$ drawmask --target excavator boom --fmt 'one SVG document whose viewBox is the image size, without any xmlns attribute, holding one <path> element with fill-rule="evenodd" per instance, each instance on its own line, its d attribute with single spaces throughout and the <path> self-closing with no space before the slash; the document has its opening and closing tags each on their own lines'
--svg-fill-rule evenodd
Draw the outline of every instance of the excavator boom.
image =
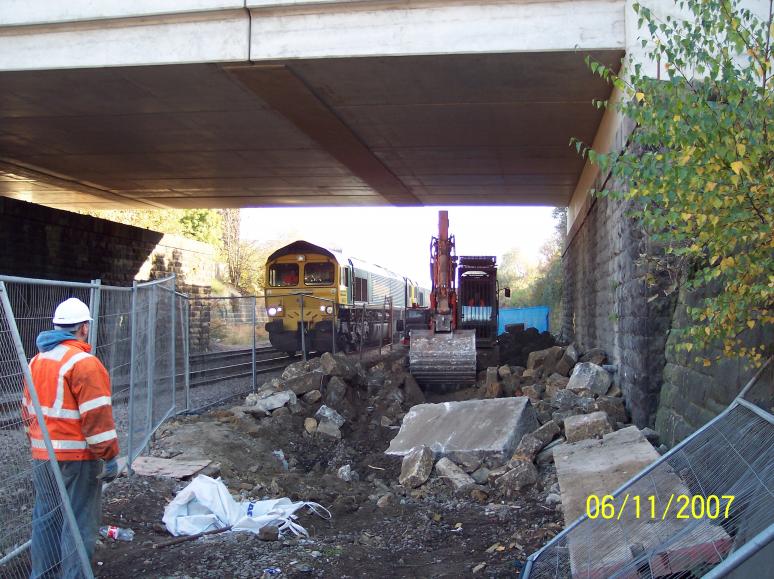
<svg viewBox="0 0 774 579">
<path fill-rule="evenodd" d="M 439 236 L 431 238 L 431 265 L 432 287 L 430 301 L 430 327 L 426 330 L 411 330 L 409 352 L 410 371 L 421 386 L 437 390 L 451 390 L 474 384 L 476 376 L 476 351 L 475 330 L 457 330 L 457 294 L 455 284 L 456 258 L 454 236 L 449 235 L 448 211 L 439 211 Z"/>
</svg>

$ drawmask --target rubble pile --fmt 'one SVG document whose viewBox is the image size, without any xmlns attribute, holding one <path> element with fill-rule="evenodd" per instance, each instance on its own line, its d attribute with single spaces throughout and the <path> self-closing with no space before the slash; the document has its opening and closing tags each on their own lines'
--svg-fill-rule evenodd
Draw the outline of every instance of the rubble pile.
<svg viewBox="0 0 774 579">
<path fill-rule="evenodd" d="M 506 331 L 498 336 L 500 363 L 516 366 L 526 367 L 529 353 L 534 351 L 543 350 L 552 346 L 556 345 L 556 340 L 548 331 L 541 332 L 532 327 L 525 329 L 523 324 L 506 325 Z"/>
</svg>

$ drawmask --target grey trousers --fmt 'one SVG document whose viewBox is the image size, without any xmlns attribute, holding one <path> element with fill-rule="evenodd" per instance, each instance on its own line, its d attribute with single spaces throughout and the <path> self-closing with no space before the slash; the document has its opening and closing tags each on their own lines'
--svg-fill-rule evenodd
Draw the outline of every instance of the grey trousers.
<svg viewBox="0 0 774 579">
<path fill-rule="evenodd" d="M 46 461 L 33 460 L 33 482 L 36 494 L 33 514 L 31 547 L 32 569 L 31 577 L 35 579 L 60 577 L 64 579 L 79 579 L 84 577 L 80 559 L 76 551 L 71 532 L 66 523 L 65 514 L 50 463 Z M 99 460 L 85 461 L 62 461 L 58 462 L 80 534 L 90 562 L 93 556 L 98 527 L 101 517 L 101 481 L 97 479 L 102 467 Z"/>
</svg>

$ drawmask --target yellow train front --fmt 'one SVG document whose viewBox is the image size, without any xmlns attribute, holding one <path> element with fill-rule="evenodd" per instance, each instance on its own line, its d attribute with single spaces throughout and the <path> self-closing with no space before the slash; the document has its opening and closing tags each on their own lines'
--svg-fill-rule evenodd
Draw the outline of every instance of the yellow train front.
<svg viewBox="0 0 774 579">
<path fill-rule="evenodd" d="M 348 350 L 362 343 L 377 343 L 380 338 L 391 336 L 407 304 L 411 306 L 427 292 L 409 280 L 381 267 L 353 258 L 346 258 L 340 252 L 302 241 L 296 241 L 275 251 L 266 261 L 265 304 L 270 321 L 265 325 L 272 347 L 291 354 L 302 350 L 302 323 L 304 329 L 303 342 L 307 351 L 331 351 L 335 340 L 337 350 Z"/>
</svg>

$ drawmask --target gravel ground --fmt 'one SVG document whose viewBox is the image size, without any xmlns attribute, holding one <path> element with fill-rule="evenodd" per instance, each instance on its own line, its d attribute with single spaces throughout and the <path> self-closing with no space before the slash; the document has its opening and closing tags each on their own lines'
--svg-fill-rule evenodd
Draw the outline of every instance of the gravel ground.
<svg viewBox="0 0 774 579">
<path fill-rule="evenodd" d="M 354 392 L 356 415 L 342 427 L 342 440 L 305 432 L 303 419 L 315 411 L 311 406 L 300 413 L 273 416 L 257 420 L 249 416 L 238 418 L 224 406 L 196 416 L 179 417 L 161 427 L 150 453 L 162 457 L 205 457 L 217 461 L 221 478 L 238 501 L 282 497 L 319 503 L 331 511 L 330 521 L 309 513 L 301 515 L 299 522 L 309 531 L 309 538 L 286 536 L 277 541 L 263 542 L 251 533 L 223 533 L 156 550 L 153 546 L 171 538 L 161 522 L 165 506 L 188 482 L 141 476 L 119 479 L 105 494 L 104 522 L 133 529 L 137 534 L 131 544 L 107 540 L 97 548 L 97 577 L 270 577 L 263 571 L 275 567 L 286 577 L 459 577 L 473 575 L 492 577 L 515 577 L 526 557 L 562 529 L 562 512 L 544 502 L 549 488 L 557 481 L 552 464 L 542 468 L 540 483 L 507 500 L 490 487 L 480 495 L 456 495 L 446 483 L 434 476 L 421 488 L 409 491 L 398 484 L 400 459 L 383 454 L 397 428 L 381 425 L 378 404 L 364 392 Z M 345 482 L 336 476 L 339 467 L 349 464 L 360 480 Z M 287 471 L 272 453 L 280 449 L 288 463 Z"/>
</svg>

